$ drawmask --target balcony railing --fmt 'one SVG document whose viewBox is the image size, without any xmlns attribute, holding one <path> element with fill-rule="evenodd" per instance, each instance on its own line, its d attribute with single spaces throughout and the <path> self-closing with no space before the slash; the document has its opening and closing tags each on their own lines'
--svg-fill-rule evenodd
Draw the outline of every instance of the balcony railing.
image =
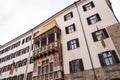
<svg viewBox="0 0 120 80">
<path fill-rule="evenodd" d="M 52 43 L 51 43 L 45 46 L 42 46 L 40 49 L 40 47 L 37 49 L 33 50 L 33 56 L 35 56 L 43 53 L 47 51 L 49 51 L 56 48 L 61 48 L 61 46 L 60 42 L 54 42 Z"/>
</svg>

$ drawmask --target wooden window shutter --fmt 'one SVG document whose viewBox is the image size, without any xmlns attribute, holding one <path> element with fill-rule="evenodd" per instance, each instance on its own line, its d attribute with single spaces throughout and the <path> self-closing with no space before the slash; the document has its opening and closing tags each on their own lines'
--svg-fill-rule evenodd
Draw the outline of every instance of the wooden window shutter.
<svg viewBox="0 0 120 80">
<path fill-rule="evenodd" d="M 70 73 L 72 73 L 72 62 L 70 60 L 69 65 Z"/>
<path fill-rule="evenodd" d="M 70 12 L 71 16 L 72 19 L 73 16 L 73 12 Z"/>
<path fill-rule="evenodd" d="M 64 21 L 68 20 L 66 18 L 66 14 L 64 17 Z"/>
<path fill-rule="evenodd" d="M 91 25 L 90 17 L 88 18 L 87 19 L 88 25 Z"/>
<path fill-rule="evenodd" d="M 99 15 L 100 14 L 96 14 L 98 21 L 102 20 L 101 19 Z"/>
<path fill-rule="evenodd" d="M 105 38 L 108 38 L 109 36 L 105 28 L 102 30 L 105 35 Z"/>
<path fill-rule="evenodd" d="M 75 32 L 76 31 L 75 24 L 73 24 L 73 28 Z"/>
<path fill-rule="evenodd" d="M 103 56 L 102 54 L 98 54 L 99 59 L 101 66 L 105 66 Z"/>
<path fill-rule="evenodd" d="M 79 40 L 77 38 L 76 41 L 77 47 L 81 46 L 79 44 Z"/>
<path fill-rule="evenodd" d="M 68 27 L 65 27 L 66 33 L 66 34 L 70 33 L 68 31 Z"/>
<path fill-rule="evenodd" d="M 83 71 L 84 71 L 84 67 L 82 59 L 79 60 L 80 64 L 80 70 Z"/>
<path fill-rule="evenodd" d="M 96 32 L 93 32 L 92 35 L 93 39 L 95 42 L 98 41 L 96 34 Z"/>
<path fill-rule="evenodd" d="M 70 50 L 70 42 L 67 42 L 67 49 Z"/>
<path fill-rule="evenodd" d="M 84 11 L 86 11 L 86 7 L 85 6 L 86 5 L 82 6 Z"/>
<path fill-rule="evenodd" d="M 91 7 L 95 7 L 94 2 L 93 4 L 93 0 L 90 4 L 93 6 Z"/>
<path fill-rule="evenodd" d="M 115 50 L 110 51 L 113 53 L 111 53 L 114 58 L 117 64 L 118 63 L 120 62 L 120 61 L 115 51 Z"/>
<path fill-rule="evenodd" d="M 72 63 L 72 73 L 75 73 L 75 60 L 73 60 Z"/>
</svg>

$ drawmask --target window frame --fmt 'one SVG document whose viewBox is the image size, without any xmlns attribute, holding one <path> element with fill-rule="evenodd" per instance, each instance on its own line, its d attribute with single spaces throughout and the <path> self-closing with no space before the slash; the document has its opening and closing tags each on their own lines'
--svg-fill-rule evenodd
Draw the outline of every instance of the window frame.
<svg viewBox="0 0 120 80">
<path fill-rule="evenodd" d="M 70 25 L 66 27 L 65 26 L 66 34 L 69 34 L 75 32 L 76 30 L 75 24 L 74 23 Z"/>
<path fill-rule="evenodd" d="M 70 73 L 74 73 L 84 71 L 84 69 L 83 60 L 81 59 L 74 59 L 76 60 L 69 61 L 69 67 Z M 78 70 L 78 68 L 79 68 L 79 69 Z"/>
<path fill-rule="evenodd" d="M 102 20 L 101 19 L 101 18 L 99 14 L 97 13 L 89 17 L 87 17 L 87 21 L 88 25 L 91 25 L 96 23 Z"/>
<path fill-rule="evenodd" d="M 101 32 L 102 34 L 103 39 L 105 39 L 109 38 L 109 35 L 105 28 L 98 30 L 94 32 L 91 33 L 93 34 L 91 34 L 94 42 L 100 41 L 100 39 L 98 39 L 98 35 L 96 35 L 96 33 Z"/>
<path fill-rule="evenodd" d="M 88 11 L 95 7 L 94 3 L 93 2 L 93 1 L 90 2 L 82 6 L 84 11 Z"/>
<path fill-rule="evenodd" d="M 64 16 L 64 21 L 71 20 L 69 19 L 73 18 L 73 12 L 72 11 L 70 12 L 65 15 Z"/>
<path fill-rule="evenodd" d="M 54 33 L 50 33 L 52 34 L 49 34 L 48 39 L 48 43 L 51 43 L 55 41 L 55 37 Z"/>
<path fill-rule="evenodd" d="M 77 48 L 80 47 L 79 44 L 79 39 L 77 38 L 72 40 L 71 40 L 67 42 L 67 46 L 68 50 L 72 50 Z"/>
<path fill-rule="evenodd" d="M 41 46 L 43 46 L 47 45 L 47 38 L 45 37 L 44 36 L 41 40 Z"/>
<path fill-rule="evenodd" d="M 99 54 L 98 55 L 100 63 L 102 67 L 107 66 L 113 65 L 119 63 L 120 63 L 120 61 L 116 52 L 114 51 L 116 50 L 109 50 L 111 51 L 106 51 Z M 107 54 L 110 53 L 112 55 L 110 56 L 106 55 L 106 57 L 102 54 L 105 54 L 106 52 Z M 105 59 L 109 60 L 110 65 L 109 63 L 108 65 Z M 112 58 L 113 62 L 114 63 L 111 63 L 110 58 Z"/>
</svg>

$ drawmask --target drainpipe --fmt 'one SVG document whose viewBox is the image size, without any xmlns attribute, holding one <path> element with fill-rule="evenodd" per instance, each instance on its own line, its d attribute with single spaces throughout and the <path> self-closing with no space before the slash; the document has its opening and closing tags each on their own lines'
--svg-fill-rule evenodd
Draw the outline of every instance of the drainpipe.
<svg viewBox="0 0 120 80">
<path fill-rule="evenodd" d="M 89 47 L 86 36 L 84 29 L 84 28 L 81 17 L 80 13 L 78 9 L 78 7 L 76 3 L 77 2 L 74 2 L 75 6 L 76 7 L 79 18 L 79 20 L 81 24 L 82 29 L 85 40 L 85 41 L 87 48 L 90 60 L 92 68 L 94 75 L 94 80 L 98 80 L 96 75 L 93 63 L 90 51 Z"/>
<path fill-rule="evenodd" d="M 24 79 L 22 80 L 27 80 L 27 75 L 28 67 L 30 60 L 30 55 L 32 50 L 32 46 L 33 34 L 33 29 L 30 30 L 32 34 L 31 36 L 31 40 L 30 44 L 29 53 L 27 60 L 26 71 L 25 72 Z"/>
</svg>

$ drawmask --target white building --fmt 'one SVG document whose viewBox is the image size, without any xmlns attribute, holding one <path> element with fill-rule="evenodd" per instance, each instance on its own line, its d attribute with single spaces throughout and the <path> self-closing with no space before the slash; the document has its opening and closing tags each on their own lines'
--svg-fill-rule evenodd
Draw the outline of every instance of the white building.
<svg viewBox="0 0 120 80">
<path fill-rule="evenodd" d="M 0 79 L 3 80 L 11 80 L 9 77 L 12 77 L 12 80 L 15 80 L 14 78 L 17 78 L 17 80 L 26 80 L 30 80 L 33 78 L 33 80 L 64 80 L 62 79 L 69 80 L 120 80 L 120 62 L 120 50 L 119 46 L 120 46 L 119 38 L 120 40 L 119 31 L 120 26 L 112 11 L 111 5 L 109 1 L 110 0 L 81 0 L 72 4 L 51 17 L 31 30 L 23 34 L 11 41 L 0 47 L 0 61 L 1 67 L 0 65 L 1 74 Z M 10 70 L 9 65 L 13 63 L 13 61 L 16 63 L 17 71 L 14 70 L 14 73 L 11 75 L 9 74 Z M 34 63 L 34 67 L 32 63 L 28 65 L 27 64 L 27 58 L 29 63 L 30 58 L 33 54 Z M 34 43 L 34 47 L 33 51 L 31 50 L 32 46 Z M 59 42 L 61 44 L 60 46 L 57 44 L 55 44 Z M 26 64 L 23 63 L 26 58 Z M 52 72 L 51 69 L 51 63 L 53 63 L 52 66 Z M 28 78 L 27 77 L 26 73 L 29 73 Z M 51 50 L 54 50 L 58 52 L 55 52 L 55 53 Z M 51 39 L 51 33 L 53 34 Z M 52 58 L 52 61 L 48 61 Z M 44 64 L 45 60 L 46 62 L 45 66 Z M 53 41 L 51 44 L 51 40 Z M 28 51 L 28 47 L 29 45 L 29 49 Z M 117 34 L 118 36 L 116 37 Z M 32 62 L 32 57 L 31 60 Z M 58 65 L 57 63 L 58 60 Z M 33 76 L 32 75 L 33 72 Z"/>
</svg>

